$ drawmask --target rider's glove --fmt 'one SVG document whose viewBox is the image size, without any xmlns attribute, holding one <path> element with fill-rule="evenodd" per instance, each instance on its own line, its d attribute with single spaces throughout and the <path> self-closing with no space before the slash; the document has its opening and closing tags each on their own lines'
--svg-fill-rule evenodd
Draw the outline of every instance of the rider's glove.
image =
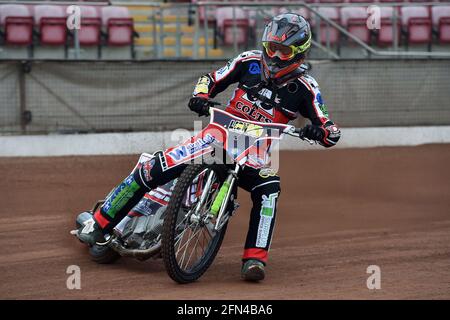
<svg viewBox="0 0 450 320">
<path fill-rule="evenodd" d="M 210 107 L 208 99 L 201 97 L 192 97 L 189 102 L 188 106 L 191 110 L 195 112 L 200 116 L 208 116 L 209 114 L 209 107 Z"/>
<path fill-rule="evenodd" d="M 302 130 L 302 134 L 301 132 L 300 138 L 305 138 L 316 141 L 322 141 L 325 136 L 325 130 L 321 127 L 316 125 L 312 125 L 308 124 Z"/>
</svg>

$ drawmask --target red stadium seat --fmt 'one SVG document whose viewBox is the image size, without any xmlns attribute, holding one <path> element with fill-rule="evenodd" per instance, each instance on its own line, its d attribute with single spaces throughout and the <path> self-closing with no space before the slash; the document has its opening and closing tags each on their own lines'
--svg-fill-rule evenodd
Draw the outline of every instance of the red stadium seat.
<svg viewBox="0 0 450 320">
<path fill-rule="evenodd" d="M 432 21 L 434 26 L 438 33 L 438 38 L 440 43 L 450 43 L 450 6 L 433 6 L 432 9 Z"/>
<path fill-rule="evenodd" d="M 370 39 L 370 31 L 367 27 L 367 21 L 368 15 L 366 7 L 345 7 L 341 9 L 341 22 L 343 26 L 347 28 L 348 32 L 352 34 L 358 38 L 365 43 L 369 43 Z"/>
<path fill-rule="evenodd" d="M 217 12 L 217 7 L 207 6 L 209 7 L 204 6 L 200 6 L 202 7 L 199 7 L 199 18 L 201 26 L 203 26 L 205 20 L 205 18 L 207 22 L 209 26 L 210 25 L 216 22 L 216 17 L 217 15 L 216 10 Z"/>
<path fill-rule="evenodd" d="M 0 5 L 0 24 L 4 26 L 5 40 L 5 44 L 10 45 L 23 45 L 27 46 L 32 44 L 33 20 L 32 16 L 27 6 L 23 5 L 8 4 L 6 5 Z"/>
<path fill-rule="evenodd" d="M 216 14 L 217 7 L 215 6 L 200 6 L 199 8 L 198 6 L 199 20 L 199 21 L 202 27 L 206 18 L 207 25 L 212 25 L 216 23 L 216 19 L 217 13 Z M 190 2 L 195 3 L 199 2 L 199 0 L 193 0 Z"/>
<path fill-rule="evenodd" d="M 102 23 L 106 28 L 108 36 L 107 44 L 110 46 L 127 46 L 133 44 L 133 34 L 134 30 L 133 25 L 133 20 L 130 15 L 128 9 L 125 7 L 107 6 L 101 8 Z"/>
<path fill-rule="evenodd" d="M 91 6 L 80 6 L 81 14 L 81 27 L 78 33 L 79 42 L 81 46 L 91 46 L 100 45 L 101 23 L 100 15 L 95 7 Z"/>
<path fill-rule="evenodd" d="M 234 43 L 234 38 L 236 35 L 236 40 L 238 44 L 243 44 L 247 43 L 248 37 L 248 33 L 250 21 L 246 12 L 242 9 L 238 7 L 235 7 L 235 15 L 237 32 L 234 36 L 233 7 L 221 7 L 217 9 L 217 25 L 219 32 L 223 35 L 224 45 L 230 45 Z"/>
<path fill-rule="evenodd" d="M 286 13 L 295 13 L 300 15 L 306 19 L 309 20 L 310 18 L 310 14 L 309 10 L 304 7 L 297 8 L 289 7 L 285 7 L 287 8 L 282 8 L 279 10 L 279 14 Z"/>
<path fill-rule="evenodd" d="M 233 7 L 221 7 L 216 10 L 217 25 L 220 31 L 221 30 L 222 30 L 224 25 L 224 21 L 227 20 L 232 20 L 233 18 Z M 244 10 L 238 7 L 235 7 L 235 18 L 238 19 L 248 19 L 248 15 L 247 14 Z"/>
<path fill-rule="evenodd" d="M 256 25 L 256 20 L 261 18 L 263 19 L 263 23 L 266 24 L 270 21 L 271 17 L 272 17 L 276 16 L 283 12 L 280 10 L 284 8 L 274 7 L 265 7 L 263 10 L 264 14 L 262 16 L 264 17 L 261 17 L 261 12 L 258 12 L 258 10 L 252 9 L 246 9 L 247 16 L 250 21 L 250 26 L 253 27 Z M 295 8 L 291 7 L 290 9 L 291 11 Z"/>
<path fill-rule="evenodd" d="M 394 38 L 393 24 L 393 20 L 394 8 L 392 7 L 380 7 L 380 14 L 381 22 L 380 29 L 377 36 L 377 41 L 380 46 L 392 45 Z M 397 38 L 399 43 L 401 36 L 401 23 L 399 15 L 397 14 L 398 19 L 397 22 Z"/>
<path fill-rule="evenodd" d="M 224 43 L 226 45 L 230 45 L 234 44 L 234 39 L 236 35 L 236 41 L 238 45 L 246 44 L 248 40 L 249 19 L 236 19 L 236 27 L 238 31 L 235 36 L 234 29 L 234 21 L 228 19 L 224 21 L 223 29 Z"/>
<path fill-rule="evenodd" d="M 431 37 L 432 25 L 430 17 L 430 12 L 426 6 L 406 6 L 401 8 L 402 23 L 405 30 L 407 34 L 407 42 L 413 44 L 423 44 L 431 42 Z"/>
<path fill-rule="evenodd" d="M 34 17 L 40 33 L 40 43 L 43 45 L 65 45 L 67 37 L 66 16 L 65 10 L 62 6 L 50 5 L 36 5 L 34 8 Z"/>
<path fill-rule="evenodd" d="M 339 31 L 321 19 L 320 28 L 320 40 L 322 44 L 327 44 L 327 37 L 331 46 L 339 42 Z M 338 8 L 332 7 L 318 7 L 318 13 L 334 22 L 339 23 L 340 16 Z"/>
</svg>

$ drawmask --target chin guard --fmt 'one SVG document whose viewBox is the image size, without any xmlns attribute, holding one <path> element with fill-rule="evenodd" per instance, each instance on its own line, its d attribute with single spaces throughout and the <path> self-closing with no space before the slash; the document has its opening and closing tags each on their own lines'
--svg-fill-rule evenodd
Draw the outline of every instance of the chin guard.
<svg viewBox="0 0 450 320">
<path fill-rule="evenodd" d="M 306 64 L 302 64 L 300 67 L 289 73 L 279 78 L 271 79 L 269 81 L 273 82 L 274 85 L 279 88 L 300 77 L 308 71 L 308 67 Z"/>
</svg>

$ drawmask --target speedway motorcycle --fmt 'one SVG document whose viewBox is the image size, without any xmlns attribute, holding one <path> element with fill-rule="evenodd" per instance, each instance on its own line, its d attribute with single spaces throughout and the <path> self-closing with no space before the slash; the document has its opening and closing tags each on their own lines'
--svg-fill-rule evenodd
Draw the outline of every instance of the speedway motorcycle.
<svg viewBox="0 0 450 320">
<path fill-rule="evenodd" d="M 142 261 L 151 258 L 162 258 L 169 276 L 178 283 L 188 283 L 197 280 L 209 268 L 217 254 L 223 240 L 229 220 L 239 206 L 236 201 L 238 174 L 246 166 L 266 168 L 270 165 L 270 151 L 274 141 L 279 140 L 285 135 L 299 137 L 313 145 L 313 142 L 303 137 L 302 130 L 286 124 L 264 123 L 242 119 L 217 108 L 210 107 L 210 122 L 201 132 L 184 143 L 165 150 L 163 168 L 167 169 L 183 164 L 188 164 L 181 175 L 176 179 L 147 193 L 143 198 L 114 229 L 113 234 L 107 238 L 106 242 L 90 246 L 89 251 L 92 259 L 99 263 L 111 263 L 122 257 L 132 257 Z M 75 235 L 83 228 L 89 228 L 93 222 L 92 214 L 103 202 L 99 201 L 91 211 L 81 213 L 76 220 L 77 229 L 70 232 Z M 144 161 L 151 156 L 144 154 L 139 161 Z M 213 101 L 211 105 L 220 105 Z"/>
</svg>

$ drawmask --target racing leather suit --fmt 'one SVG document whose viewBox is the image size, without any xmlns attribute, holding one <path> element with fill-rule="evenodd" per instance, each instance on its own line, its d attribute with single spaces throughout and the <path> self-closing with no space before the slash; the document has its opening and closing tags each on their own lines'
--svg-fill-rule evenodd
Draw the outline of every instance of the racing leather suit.
<svg viewBox="0 0 450 320">
<path fill-rule="evenodd" d="M 310 120 L 313 125 L 320 126 L 324 131 L 323 139 L 318 142 L 325 147 L 335 146 L 340 137 L 340 130 L 330 119 L 319 89 L 317 82 L 303 70 L 296 77 L 280 87 L 271 86 L 261 80 L 261 51 L 248 51 L 229 61 L 223 68 L 203 76 L 199 80 L 194 90 L 193 97 L 213 98 L 233 83 L 238 83 L 225 111 L 242 118 L 260 122 L 287 123 L 300 115 Z M 277 203 L 280 193 L 280 177 L 274 172 L 265 168 L 246 166 L 239 174 L 238 186 L 251 193 L 253 205 L 250 216 L 249 228 L 244 249 L 242 260 L 256 259 L 266 263 L 271 242 L 277 211 Z M 174 179 L 180 175 L 187 165 L 182 165 L 166 170 L 163 165 L 169 155 L 164 151 L 155 153 L 148 161 L 139 161 L 132 173 L 116 187 L 107 197 L 103 206 L 94 213 L 94 218 L 104 233 L 110 233 L 112 229 L 139 201 L 145 193 Z"/>
</svg>

